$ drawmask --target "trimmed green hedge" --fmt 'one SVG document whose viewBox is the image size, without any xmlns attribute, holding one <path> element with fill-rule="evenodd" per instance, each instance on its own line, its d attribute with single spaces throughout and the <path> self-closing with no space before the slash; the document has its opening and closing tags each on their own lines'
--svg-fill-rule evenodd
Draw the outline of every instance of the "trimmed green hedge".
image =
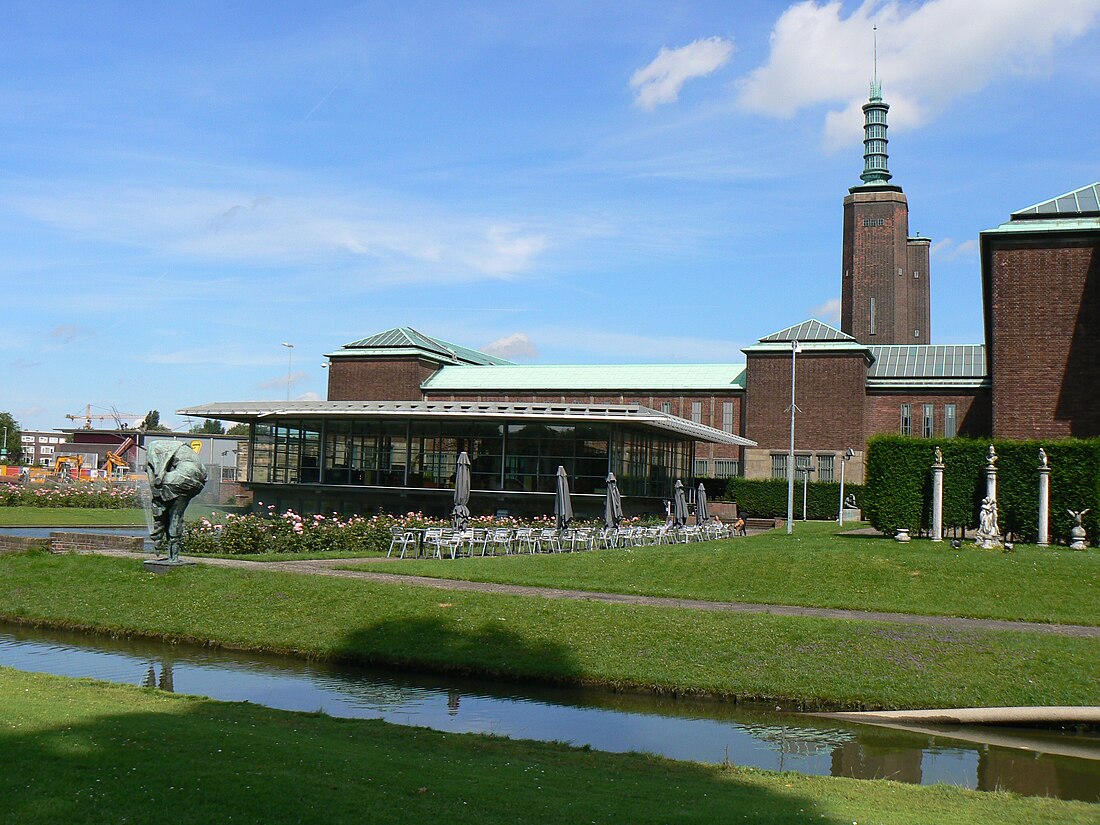
<svg viewBox="0 0 1100 825">
<path fill-rule="evenodd" d="M 726 498 L 737 502 L 739 513 L 744 516 L 759 518 L 785 517 L 787 513 L 787 481 L 783 479 L 755 479 L 733 478 L 728 481 L 725 494 Z M 836 519 L 838 515 L 840 482 L 812 482 L 808 484 L 807 515 L 809 519 L 820 520 Z M 794 490 L 794 514 L 800 519 L 803 509 L 803 482 L 796 479 Z M 845 482 L 845 497 L 853 493 L 859 507 L 863 493 L 862 485 Z"/>
<path fill-rule="evenodd" d="M 998 458 L 997 496 L 1000 530 L 1013 538 L 1033 542 L 1038 536 L 1038 449 L 1044 447 L 1050 462 L 1050 525 L 1052 542 L 1065 541 L 1073 522 L 1067 511 L 1093 508 L 1084 521 L 1091 542 L 1095 543 L 1100 533 L 1100 439 L 1052 441 L 1013 441 L 963 438 L 925 439 L 892 435 L 872 437 L 868 447 L 864 516 L 878 529 L 890 534 L 903 527 L 915 532 L 929 530 L 931 521 L 931 469 L 936 445 L 940 447 L 944 460 L 944 530 L 976 526 L 980 504 L 986 490 L 986 459 L 990 442 L 994 445 Z"/>
</svg>

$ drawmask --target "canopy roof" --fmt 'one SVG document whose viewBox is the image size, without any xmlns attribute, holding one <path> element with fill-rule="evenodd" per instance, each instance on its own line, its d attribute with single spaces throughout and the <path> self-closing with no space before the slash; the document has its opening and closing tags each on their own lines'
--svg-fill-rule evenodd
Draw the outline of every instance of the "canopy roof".
<svg viewBox="0 0 1100 825">
<path fill-rule="evenodd" d="M 499 420 L 535 420 L 574 423 L 589 421 L 632 423 L 651 429 L 687 437 L 697 441 L 738 446 L 757 446 L 751 440 L 636 404 L 616 405 L 461 402 L 292 401 L 288 402 L 248 401 L 210 403 L 176 411 L 180 415 L 244 422 L 267 421 L 289 418 L 353 418 Z"/>
<path fill-rule="evenodd" d="M 987 384 L 987 376 L 984 345 L 967 344 L 963 345 L 886 345 L 869 347 L 874 360 L 867 373 L 868 386 L 883 388 L 896 385 L 911 386 L 916 385 L 939 386 L 976 387 Z"/>
</svg>

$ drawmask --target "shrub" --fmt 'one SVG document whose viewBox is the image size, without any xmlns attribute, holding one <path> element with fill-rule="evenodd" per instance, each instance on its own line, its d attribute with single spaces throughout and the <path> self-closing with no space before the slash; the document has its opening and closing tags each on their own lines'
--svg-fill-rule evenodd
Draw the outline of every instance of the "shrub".
<svg viewBox="0 0 1100 825">
<path fill-rule="evenodd" d="M 733 478 L 727 482 L 725 497 L 738 503 L 738 512 L 745 516 L 760 518 L 786 517 L 787 511 L 787 481 L 782 479 L 755 479 Z M 807 516 L 811 519 L 824 520 L 837 519 L 840 501 L 840 482 L 810 482 L 807 486 Z M 794 513 L 800 517 L 803 509 L 803 483 L 796 478 L 794 489 Z M 854 495 L 859 507 L 863 492 L 863 486 L 845 482 L 845 498 L 850 493 Z"/>
<path fill-rule="evenodd" d="M 1093 543 L 1098 537 L 1100 502 L 1100 440 L 1016 441 L 958 438 L 947 439 L 923 439 L 893 436 L 876 436 L 869 442 L 864 514 L 877 529 L 890 533 L 904 527 L 917 532 L 931 528 L 931 468 L 935 447 L 940 446 L 944 460 L 944 530 L 976 526 L 980 503 L 986 492 L 986 468 L 988 447 L 992 442 L 998 456 L 997 498 L 1000 530 L 1015 538 L 1031 541 L 1037 539 L 1038 503 L 1038 449 L 1043 446 L 1050 459 L 1050 525 L 1052 541 L 1066 538 L 1073 522 L 1067 511 L 1092 508 L 1084 523 Z"/>
<path fill-rule="evenodd" d="M 106 509 L 121 509 L 141 507 L 136 487 L 81 482 L 72 485 L 56 486 L 43 486 L 0 483 L 0 506 L 21 506 L 59 508 L 70 507 Z"/>
</svg>

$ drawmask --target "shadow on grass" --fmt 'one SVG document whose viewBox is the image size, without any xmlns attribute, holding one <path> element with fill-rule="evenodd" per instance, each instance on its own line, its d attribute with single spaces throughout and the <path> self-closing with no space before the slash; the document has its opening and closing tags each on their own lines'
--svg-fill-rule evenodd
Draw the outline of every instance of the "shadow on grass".
<svg viewBox="0 0 1100 825">
<path fill-rule="evenodd" d="M 6 759 L 0 782 L 6 820 L 23 824 L 180 821 L 203 822 L 449 823 L 578 822 L 715 822 L 732 820 L 779 824 L 819 811 L 817 801 L 790 789 L 794 782 L 729 773 L 718 768 L 633 755 L 611 755 L 560 746 L 398 727 L 375 721 L 347 720 L 270 710 L 246 704 L 219 703 L 93 683 L 8 672 L 0 681 L 11 694 L 36 698 L 9 703 L 0 713 L 0 747 Z M 828 799 L 832 812 L 852 806 L 850 788 Z M 873 811 L 873 800 L 860 799 L 853 814 Z M 843 818 L 813 815 L 814 822 L 852 821 L 846 810 Z"/>
</svg>

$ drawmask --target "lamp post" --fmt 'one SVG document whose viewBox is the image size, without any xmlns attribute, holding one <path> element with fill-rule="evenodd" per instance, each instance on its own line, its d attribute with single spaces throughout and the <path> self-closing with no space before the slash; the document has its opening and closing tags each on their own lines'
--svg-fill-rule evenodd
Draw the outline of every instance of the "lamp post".
<svg viewBox="0 0 1100 825">
<path fill-rule="evenodd" d="M 840 500 L 838 512 L 838 525 L 843 526 L 844 521 L 843 517 L 844 503 L 845 468 L 848 461 L 854 457 L 854 451 L 848 447 L 842 456 L 840 488 Z"/>
<path fill-rule="evenodd" d="M 805 467 L 800 467 L 799 472 L 803 473 L 804 479 L 803 508 L 803 521 L 807 521 L 807 506 L 808 480 L 809 474 L 815 472 L 815 468 L 807 464 Z"/>
<path fill-rule="evenodd" d="M 282 346 L 288 348 L 288 368 L 287 377 L 286 400 L 289 401 L 290 397 L 291 375 L 293 350 L 294 346 L 292 343 L 284 342 L 283 341 Z"/>
<path fill-rule="evenodd" d="M 787 526 L 787 535 L 793 533 L 793 506 L 794 484 L 795 412 L 796 411 L 795 398 L 796 355 L 802 350 L 797 339 L 792 341 L 792 365 L 790 419 L 790 447 L 788 457 L 787 477 L 788 483 Z"/>
</svg>

